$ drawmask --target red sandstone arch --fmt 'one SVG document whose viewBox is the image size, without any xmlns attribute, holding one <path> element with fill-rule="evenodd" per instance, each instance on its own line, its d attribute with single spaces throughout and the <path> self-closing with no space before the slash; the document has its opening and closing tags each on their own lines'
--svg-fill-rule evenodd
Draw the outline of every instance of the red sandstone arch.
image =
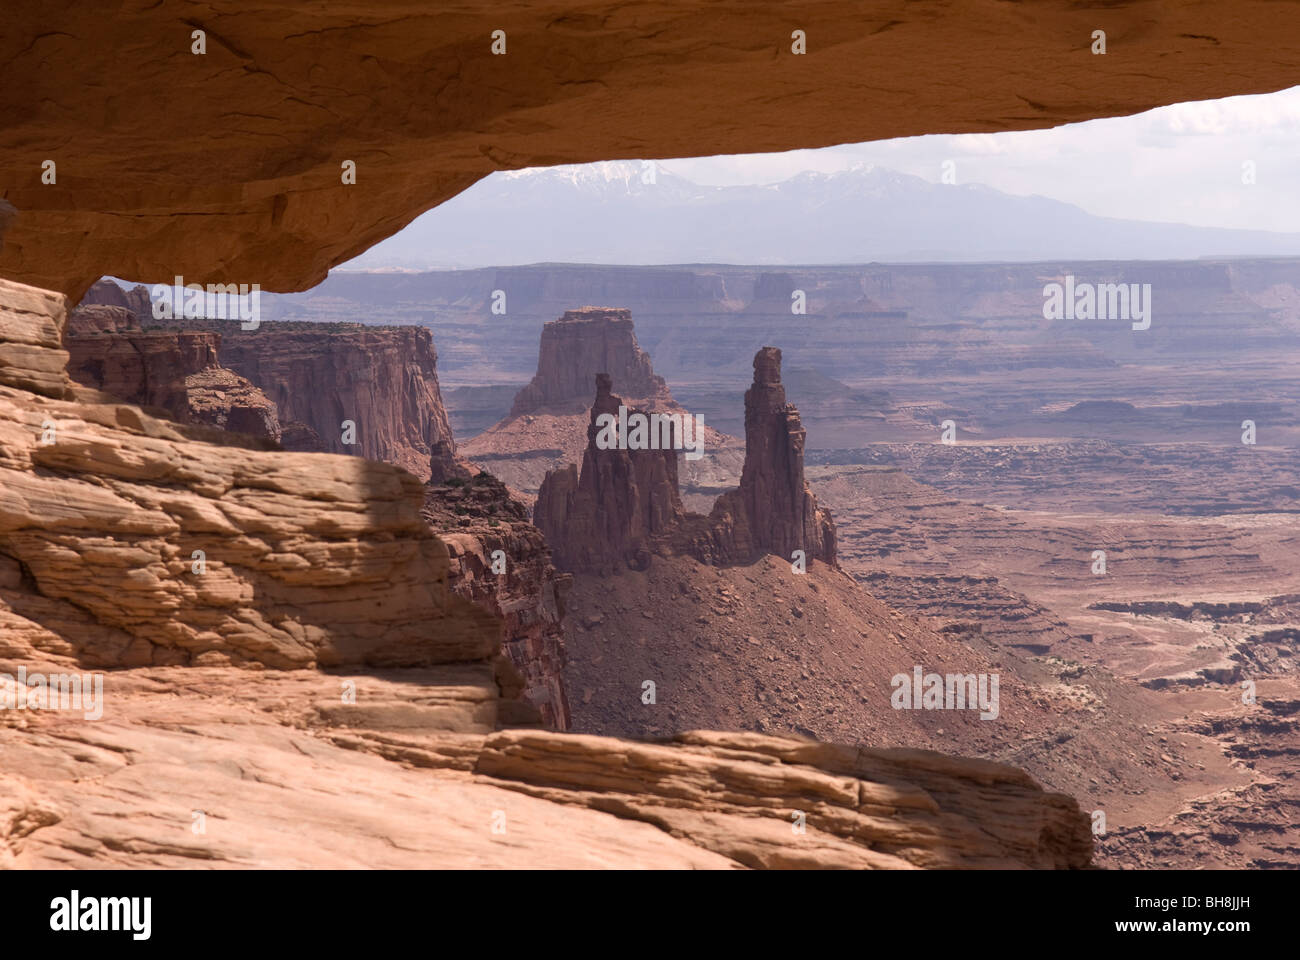
<svg viewBox="0 0 1300 960">
<path fill-rule="evenodd" d="M 1282 89 L 1300 78 L 1300 5 L 1262 0 L 1115 0 L 1103 3 L 844 0 L 609 3 L 605 0 L 466 2 L 448 10 L 417 0 L 292 7 L 246 0 L 104 4 L 81 0 L 58 8 L 28 3 L 6 11 L 0 47 L 0 191 L 19 212 L 0 252 L 0 276 L 77 295 L 105 273 L 158 282 L 178 273 L 202 282 L 236 278 L 277 290 L 300 289 L 495 169 L 623 157 L 660 157 L 777 150 L 927 133 L 1025 129 L 1140 111 L 1160 104 Z M 490 36 L 497 28 L 508 32 L 507 55 L 492 56 Z M 207 31 L 207 54 L 190 53 L 192 30 Z M 790 53 L 793 29 L 807 32 L 807 55 Z M 358 164 L 355 187 L 340 183 L 343 160 Z M 1089 51 L 1096 29 L 1107 31 L 1106 56 Z M 56 160 L 57 183 L 41 184 L 41 163 Z"/>
</svg>

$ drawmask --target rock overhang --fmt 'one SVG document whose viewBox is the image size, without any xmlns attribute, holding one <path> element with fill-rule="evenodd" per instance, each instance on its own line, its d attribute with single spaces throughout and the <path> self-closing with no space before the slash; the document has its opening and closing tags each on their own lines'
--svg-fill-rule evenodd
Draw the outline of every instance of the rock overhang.
<svg viewBox="0 0 1300 960">
<path fill-rule="evenodd" d="M 1179 101 L 1275 91 L 1294 84 L 1300 56 L 1300 6 L 1252 0 L 1226 5 L 1129 0 L 1093 5 L 1047 0 L 1028 5 L 819 0 L 802 4 L 540 2 L 503 7 L 474 0 L 449 13 L 405 0 L 374 0 L 342 9 L 215 0 L 204 4 L 131 4 L 111 14 L 91 3 L 9 10 L 0 49 L 0 107 L 8 122 L 0 134 L 0 190 L 15 210 L 0 250 L 0 276 L 78 296 L 100 275 L 215 283 L 241 277 L 268 290 L 299 290 L 494 170 L 623 157 L 666 157 L 770 151 L 924 134 L 1021 130 L 1131 113 Z M 195 30 L 205 31 L 206 53 L 192 53 Z M 1106 32 L 1106 54 L 1092 52 L 1097 30 Z M 806 54 L 792 52 L 792 33 L 806 37 Z M 505 31 L 505 53 L 492 53 L 496 30 Z M 355 184 L 343 183 L 344 162 L 355 163 Z M 55 183 L 43 183 L 46 160 L 55 162 Z"/>
</svg>

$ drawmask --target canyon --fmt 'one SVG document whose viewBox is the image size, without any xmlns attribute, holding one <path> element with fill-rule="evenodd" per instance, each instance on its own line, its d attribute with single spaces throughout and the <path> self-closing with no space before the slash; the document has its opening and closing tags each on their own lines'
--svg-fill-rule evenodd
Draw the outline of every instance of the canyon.
<svg viewBox="0 0 1300 960">
<path fill-rule="evenodd" d="M 730 154 L 932 133 L 1036 129 L 1195 99 L 1278 90 L 1293 84 L 1300 11 L 1260 0 L 1223 7 L 1138 1 L 947 7 L 884 0 L 865 8 L 821 0 L 799 7 L 811 45 L 793 51 L 789 8 L 762 5 L 536 6 L 509 12 L 510 55 L 491 49 L 501 9 L 471 2 L 450 17 L 396 2 L 296 9 L 216 0 L 180 21 L 168 6 L 16 8 L 0 41 L 0 412 L 0 670 L 104 670 L 114 694 L 102 723 L 55 711 L 0 713 L 0 867 L 852 867 L 1295 866 L 1296 801 L 1295 336 L 1300 323 L 1294 261 L 1004 264 L 822 267 L 512 268 L 413 276 L 327 273 L 492 171 L 612 157 Z M 643 562 L 637 511 L 614 511 L 616 537 L 591 562 L 552 523 L 557 555 L 526 516 L 532 493 L 467 463 L 452 434 L 457 417 L 491 428 L 530 375 L 542 325 L 587 302 L 628 310 L 681 406 L 745 444 L 680 491 L 668 460 L 640 475 L 619 457 L 547 466 L 537 480 L 543 520 L 607 516 L 630 488 L 663 491 Z M 290 291 L 261 339 L 221 324 L 174 330 L 142 322 L 130 292 L 68 323 L 68 308 L 105 275 L 169 282 L 175 275 Z M 910 666 L 1006 676 L 1000 718 L 866 709 Z M 1064 276 L 1153 285 L 1151 329 L 1061 319 L 1042 327 L 1041 287 Z M 802 574 L 781 554 L 793 545 L 815 554 Z M 618 395 L 613 381 L 584 385 L 599 404 Z M 1088 50 L 1099 20 L 1111 43 L 1106 57 Z M 495 290 L 510 293 L 507 317 L 487 311 Z M 1086 810 L 1106 812 L 1110 828 L 1094 837 Z M 445 411 L 435 360 L 460 407 Z M 641 700 L 654 675 L 667 696 Z"/>
<path fill-rule="evenodd" d="M 243 435 L 164 420 L 69 379 L 65 308 L 58 294 L 0 281 L 0 430 L 4 439 L 0 499 L 0 667 L 47 670 L 104 669 L 112 695 L 107 722 L 89 727 L 63 711 L 4 712 L 0 736 L 5 803 L 0 858 L 6 866 L 88 866 L 519 865 L 753 867 L 1083 867 L 1092 853 L 1087 820 L 1068 797 L 1046 792 L 1015 768 L 912 750 L 872 750 L 762 734 L 687 733 L 641 742 L 548 732 L 569 720 L 558 680 L 567 581 L 553 572 L 539 538 L 498 480 L 454 477 L 424 484 L 398 467 L 357 457 L 258 449 Z M 526 568 L 501 585 L 488 558 L 499 542 Z M 507 849 L 494 844 L 491 824 L 500 817 L 524 827 Z M 436 827 L 399 828 L 423 809 L 447 809 Z M 335 852 L 304 861 L 304 833 Z M 196 808 L 215 825 L 211 836 L 189 830 Z M 572 840 L 557 846 L 550 826 L 563 816 Z M 138 816 L 140 783 L 148 782 L 150 817 Z M 803 833 L 787 829 L 791 809 L 809 821 Z M 266 785 L 253 793 L 237 785 L 251 773 Z M 551 607 L 537 610 L 539 584 Z"/>
<path fill-rule="evenodd" d="M 1295 855 L 1292 703 L 1297 549 L 1293 345 L 1296 264 L 1241 261 L 1224 263 L 799 268 L 778 282 L 763 268 L 537 267 L 390 276 L 401 293 L 379 298 L 374 276 L 338 275 L 320 309 L 313 295 L 276 298 L 274 308 L 294 317 L 328 317 L 363 291 L 385 322 L 410 322 L 407 305 L 428 293 L 422 321 L 457 344 L 444 366 L 453 424 L 464 401 L 481 424 L 491 411 L 511 422 L 508 386 L 528 352 L 510 344 L 554 322 L 543 313 L 566 297 L 591 300 L 612 290 L 638 304 L 637 333 L 678 359 L 670 390 L 724 431 L 744 430 L 736 345 L 782 328 L 801 365 L 780 378 L 799 406 L 807 485 L 835 517 L 837 579 L 815 564 L 798 590 L 788 561 L 734 568 L 671 537 L 740 481 L 744 466 L 706 455 L 709 482 L 689 491 L 673 478 L 688 462 L 587 464 L 630 454 L 587 449 L 549 479 L 535 515 L 572 577 L 567 675 L 575 730 L 650 737 L 698 725 L 785 732 L 858 742 L 942 745 L 1011 763 L 1107 814 L 1113 839 L 1098 837 L 1097 860 L 1106 865 L 1283 865 Z M 893 729 L 856 704 L 886 695 L 887 651 L 909 641 L 917 663 L 946 651 L 974 673 L 1001 666 L 1004 686 L 1026 698 L 1027 712 L 970 737 L 953 722 Z M 1049 338 L 1042 329 L 1043 278 L 1072 271 L 1096 276 L 1153 275 L 1160 309 L 1150 330 L 1116 333 L 1083 322 Z M 476 322 L 478 283 L 511 289 L 513 316 Z M 494 465 L 512 462 L 499 425 L 483 428 L 462 445 Z M 787 324 L 791 289 L 807 288 L 812 341 Z M 656 709 L 637 700 L 643 681 L 655 678 L 662 696 Z M 1242 419 L 1256 419 L 1268 442 L 1242 444 Z M 794 655 L 789 637 L 817 635 L 816 651 Z M 879 637 L 882 607 L 907 625 Z M 1250 678 L 1259 690 L 1256 704 L 1240 703 L 1240 683 Z M 1162 347 L 1153 351 L 1139 340 L 1164 328 Z M 955 443 L 942 443 L 941 423 L 956 422 Z M 585 422 L 618 402 L 598 397 Z M 1092 570 L 1097 549 L 1107 554 L 1104 576 Z M 1156 756 L 1118 744 L 1160 744 Z M 811 615 L 809 601 L 836 605 Z"/>
<path fill-rule="evenodd" d="M 578 734 L 655 740 L 706 727 L 886 748 L 901 744 L 1014 764 L 1051 789 L 1107 811 L 1110 834 L 1095 839 L 1101 865 L 1281 865 L 1291 862 L 1293 656 L 1296 534 L 1294 469 L 1288 456 L 1297 412 L 1277 374 L 1270 325 L 1295 323 L 1289 288 L 1273 267 L 1246 261 L 1179 268 L 1170 275 L 1191 283 L 1158 318 L 1182 344 L 1177 359 L 1156 364 L 1126 340 L 1083 325 L 1038 354 L 1016 344 L 1038 336 L 1016 313 L 1035 308 L 1034 287 L 1051 269 L 1004 265 L 999 299 L 969 292 L 991 281 L 988 267 L 863 268 L 855 303 L 850 268 L 818 268 L 780 280 L 750 268 L 531 268 L 497 274 L 538 278 L 535 301 L 511 285 L 515 316 L 475 319 L 474 272 L 386 277 L 400 308 L 357 300 L 376 279 L 340 273 L 318 295 L 270 297 L 268 337 L 290 336 L 299 359 L 324 368 L 368 335 L 416 345 L 432 331 L 444 343 L 441 368 L 416 364 L 439 413 L 426 417 L 446 442 L 425 454 L 422 518 L 447 551 L 447 593 L 489 615 L 503 715 Z M 785 371 L 780 349 L 758 348 L 745 397 L 724 371 L 737 369 L 735 343 L 776 325 L 791 284 L 807 285 L 813 325 L 875 315 L 892 338 L 842 339 L 833 353 L 791 336 L 801 365 Z M 620 407 L 704 415 L 744 438 L 712 431 L 698 465 L 671 451 L 597 449 L 596 417 Z M 953 712 L 885 711 L 891 677 L 914 668 L 1001 677 L 1005 699 L 996 723 Z M 550 287 L 584 299 L 627 286 L 640 291 L 650 322 L 626 308 L 567 307 L 544 319 Z M 671 388 L 637 340 L 643 326 L 680 361 Z M 284 395 L 285 368 L 248 366 L 249 347 L 234 355 L 272 397 Z M 530 382 L 517 378 L 516 336 L 530 325 L 539 344 Z M 400 409 L 404 378 L 373 374 L 375 409 Z M 318 377 L 303 395 L 332 410 L 351 385 Z M 1250 450 L 1236 429 L 1246 412 L 1256 415 L 1270 443 Z M 453 440 L 462 397 L 486 427 Z M 1232 387 L 1247 368 L 1265 385 L 1263 399 L 1245 399 Z M 1125 401 L 1101 399 L 1140 367 L 1142 390 Z M 1258 685 L 1258 703 L 1233 705 L 1233 688 L 1248 677 Z M 987 388 L 1009 357 L 1017 357 L 1017 383 Z M 875 366 L 891 342 L 929 345 L 891 354 L 887 376 Z M 1088 571 L 1097 548 L 1107 551 L 1107 577 Z M 943 419 L 959 423 L 955 444 L 939 440 Z M 719 269 L 730 300 L 700 277 Z M 1214 316 L 1234 323 L 1232 343 L 1219 336 Z M 411 293 L 434 287 L 433 313 Z M 374 318 L 369 325 L 340 324 L 343 313 Z M 791 553 L 805 550 L 807 569 L 795 574 Z M 1116 744 L 1159 744 L 1155 756 Z M 130 309 L 105 303 L 75 313 Z M 1094 264 L 1094 274 L 1132 269 Z"/>
</svg>

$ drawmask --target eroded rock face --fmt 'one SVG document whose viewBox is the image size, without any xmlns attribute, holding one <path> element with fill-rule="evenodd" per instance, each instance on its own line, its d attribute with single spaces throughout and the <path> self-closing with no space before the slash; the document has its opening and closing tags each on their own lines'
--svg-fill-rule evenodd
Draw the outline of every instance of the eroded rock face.
<svg viewBox="0 0 1300 960">
<path fill-rule="evenodd" d="M 781 351 L 773 347 L 762 347 L 754 357 L 754 382 L 745 395 L 746 454 L 739 489 L 723 495 L 715 505 L 710 518 L 723 559 L 750 560 L 755 554 L 770 553 L 789 558 L 795 550 L 833 565 L 836 561 L 835 528 L 829 512 L 819 507 L 805 480 L 803 463 L 805 434 L 795 405 L 788 403 L 781 381 Z"/>
<path fill-rule="evenodd" d="M 0 256 L 0 275 L 78 295 L 103 273 L 156 281 L 259 282 L 267 289 L 305 289 L 324 279 L 328 268 L 361 252 L 493 170 L 621 157 L 672 157 L 773 151 L 932 133 L 1042 128 L 1173 103 L 1288 88 L 1300 57 L 1300 8 L 1267 0 L 1244 0 L 1220 7 L 1121 0 L 1098 9 L 1063 0 L 1036 2 L 1030 15 L 1017 4 L 934 9 L 900 0 L 880 0 L 867 8 L 838 0 L 812 0 L 794 18 L 785 4 L 735 4 L 702 10 L 696 2 L 668 0 L 647 11 L 610 3 L 529 5 L 502 23 L 499 6 L 479 0 L 460 7 L 455 18 L 392 0 L 347 6 L 250 4 L 244 0 L 213 0 L 190 25 L 166 5 L 133 7 L 127 15 L 93 5 L 12 5 L 0 45 L 0 182 L 17 213 Z M 208 30 L 206 54 L 190 55 L 192 25 Z M 1108 56 L 1090 54 L 1092 30 L 1107 31 Z M 508 55 L 492 55 L 492 30 L 507 29 Z M 792 54 L 791 31 L 807 30 L 807 54 Z M 44 159 L 57 162 L 57 183 L 41 183 Z M 356 183 L 341 181 L 346 159 L 356 162 Z"/>
<path fill-rule="evenodd" d="M 101 277 L 88 289 L 78 305 L 69 315 L 67 332 L 73 335 L 82 335 L 89 332 L 85 327 L 89 307 L 106 306 L 125 311 L 132 317 L 131 326 L 140 327 L 142 319 L 152 315 L 152 300 L 149 293 L 149 288 L 141 283 L 126 289 L 107 277 Z"/>
<path fill-rule="evenodd" d="M 686 553 L 708 564 L 748 563 L 769 552 L 791 561 L 794 550 L 804 550 L 805 558 L 836 565 L 835 530 L 829 512 L 819 506 L 803 477 L 803 431 L 796 408 L 787 402 L 780 381 L 780 350 L 766 346 L 754 357 L 755 381 L 746 395 L 746 449 L 740 487 L 718 497 L 708 518 L 684 511 L 678 487 L 676 450 L 599 449 L 597 419 L 603 414 L 617 415 L 624 400 L 610 393 L 610 377 L 599 374 L 581 470 L 572 465 L 546 474 L 534 510 L 534 520 L 547 536 L 561 569 L 609 574 L 626 564 L 642 570 L 655 553 Z"/>
<path fill-rule="evenodd" d="M 282 440 L 277 410 L 261 390 L 219 363 L 220 334 L 209 331 L 145 331 L 139 321 L 150 314 L 148 291 L 140 285 L 126 291 L 110 280 L 101 280 L 93 286 L 85 301 L 70 313 L 63 337 L 70 354 L 69 373 L 76 382 L 134 404 L 157 409 L 180 423 L 202 423 L 277 444 Z"/>
<path fill-rule="evenodd" d="M 70 355 L 69 373 L 78 383 L 113 394 L 125 401 L 168 411 L 180 421 L 187 419 L 186 377 L 217 364 L 217 335 L 209 333 L 147 333 L 137 330 L 66 337 Z"/>
<path fill-rule="evenodd" d="M 205 414 L 204 421 L 234 431 L 230 423 L 255 425 L 266 419 L 266 400 L 255 397 L 253 391 L 265 392 L 276 420 L 275 437 L 287 450 L 355 454 L 400 465 L 422 479 L 470 475 L 457 464 L 455 442 L 441 396 L 436 372 L 437 356 L 429 330 L 419 327 L 372 327 L 349 323 L 260 323 L 255 330 L 243 330 L 241 322 L 216 319 L 155 320 L 147 287 L 138 284 L 128 290 L 104 278 L 93 286 L 70 318 L 70 336 L 81 336 L 113 323 L 155 334 L 175 338 L 183 345 L 210 337 L 217 353 L 185 374 L 220 365 L 256 387 L 238 389 L 230 376 L 210 375 L 192 386 L 205 393 L 191 406 Z M 176 380 L 168 363 L 156 364 L 149 350 L 143 350 L 132 376 L 153 383 Z M 136 403 L 155 403 L 144 394 L 116 391 L 112 385 L 95 382 L 90 384 Z M 225 393 L 229 385 L 239 401 L 222 412 L 217 393 Z M 186 421 L 185 403 L 180 399 L 159 405 Z M 94 381 L 97 368 L 86 368 L 84 379 L 74 350 L 74 375 L 82 382 Z M 83 347 L 81 351 L 104 351 L 103 341 Z M 187 384 L 174 383 L 170 393 L 183 392 Z"/>
<path fill-rule="evenodd" d="M 285 668 L 315 664 L 409 664 L 488 660 L 499 644 L 494 618 L 449 592 L 449 554 L 420 516 L 423 486 L 403 470 L 357 458 L 319 457 L 212 446 L 132 406 L 78 402 L 73 381 L 51 369 L 67 357 L 61 346 L 62 297 L 7 283 L 0 284 L 0 553 L 11 567 L 0 593 L 0 607 L 27 625 L 3 632 L 10 655 L 43 651 L 102 666 L 211 662 L 246 663 Z"/>
<path fill-rule="evenodd" d="M 545 324 L 541 334 L 537 372 L 532 381 L 517 394 L 510 413 L 511 417 L 544 412 L 560 414 L 585 412 L 588 408 L 592 376 L 600 372 L 609 376 L 621 395 L 637 399 L 654 398 L 671 399 L 663 378 L 654 374 L 649 356 L 637 345 L 630 309 L 584 307 L 565 312 L 558 320 Z"/>
<path fill-rule="evenodd" d="M 587 448 L 580 473 L 573 465 L 547 475 L 542 484 L 534 511 L 534 521 L 546 535 L 561 569 L 610 571 L 626 564 L 640 567 L 648 563 L 654 541 L 661 540 L 673 530 L 684 514 L 677 486 L 677 450 L 599 449 L 597 419 L 606 414 L 617 418 L 625 400 L 611 392 L 611 377 L 602 373 L 596 377 L 596 397 L 591 409 Z"/>
<path fill-rule="evenodd" d="M 185 377 L 185 387 L 189 416 L 193 422 L 207 423 L 222 430 L 264 438 L 273 443 L 280 444 L 283 438 L 276 407 L 263 392 L 233 371 L 220 366 L 211 366 Z"/>
<path fill-rule="evenodd" d="M 260 389 L 218 363 L 219 334 L 204 332 L 148 332 L 129 327 L 81 336 L 68 335 L 64 338 L 70 354 L 69 373 L 76 382 L 141 406 L 155 408 L 181 423 L 207 423 L 217 428 L 280 443 L 281 431 L 275 407 Z M 90 308 L 90 316 L 80 326 L 85 330 L 103 318 L 116 323 L 119 308 Z"/>
<path fill-rule="evenodd" d="M 480 473 L 469 478 L 451 477 L 427 483 L 423 515 L 447 546 L 450 554 L 449 581 L 454 592 L 498 617 L 503 650 L 517 672 L 518 680 L 502 692 L 510 697 L 521 695 L 540 712 L 543 722 L 556 730 L 569 730 L 570 714 L 563 676 L 565 658 L 564 625 L 567 594 L 573 578 L 556 570 L 541 531 L 529 521 L 526 508 L 511 497 L 504 484 L 487 473 Z"/>
<path fill-rule="evenodd" d="M 257 330 L 243 331 L 235 321 L 199 321 L 220 329 L 222 363 L 261 388 L 275 404 L 282 423 L 295 425 L 283 441 L 287 449 L 354 454 L 399 465 L 423 480 L 428 479 L 433 455 L 455 457 L 455 445 L 439 389 L 436 368 L 437 356 L 429 330 L 416 327 L 369 327 L 358 324 L 262 323 Z M 355 425 L 354 436 L 349 435 L 345 420 Z"/>
<path fill-rule="evenodd" d="M 84 303 L 69 314 L 68 322 L 64 332 L 65 339 L 137 331 L 141 329 L 137 321 L 135 312 L 124 306 L 97 303 Z"/>
</svg>

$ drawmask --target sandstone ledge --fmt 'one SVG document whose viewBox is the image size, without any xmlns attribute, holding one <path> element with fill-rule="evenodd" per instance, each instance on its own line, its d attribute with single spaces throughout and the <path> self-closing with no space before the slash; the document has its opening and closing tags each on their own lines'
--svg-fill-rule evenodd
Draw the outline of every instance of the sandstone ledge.
<svg viewBox="0 0 1300 960">
<path fill-rule="evenodd" d="M 1087 819 L 1071 799 L 1040 790 L 1023 772 L 997 764 L 908 750 L 869 750 L 752 734 L 688 733 L 659 744 L 526 730 L 492 731 L 482 708 L 494 695 L 491 675 L 443 668 L 378 672 L 248 671 L 172 667 L 109 672 L 104 719 L 93 723 L 65 714 L 8 711 L 0 715 L 0 868 L 96 867 L 661 868 L 1082 868 L 1090 863 L 1091 837 Z M 355 683 L 356 705 L 339 702 L 342 682 Z M 797 811 L 806 814 L 806 832 L 791 830 Z M 204 833 L 194 832 L 195 810 L 204 815 Z"/>
</svg>

